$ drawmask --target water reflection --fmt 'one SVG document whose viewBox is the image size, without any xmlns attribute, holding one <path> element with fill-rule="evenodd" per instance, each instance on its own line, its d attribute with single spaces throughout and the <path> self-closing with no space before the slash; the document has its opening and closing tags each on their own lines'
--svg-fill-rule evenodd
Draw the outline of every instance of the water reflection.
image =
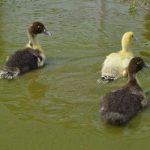
<svg viewBox="0 0 150 150">
<path fill-rule="evenodd" d="M 49 88 L 49 85 L 40 81 L 38 81 L 38 76 L 37 72 L 32 73 L 34 74 L 28 74 L 25 78 L 25 79 L 30 81 L 31 82 L 27 85 L 24 85 L 24 88 L 20 91 L 20 95 L 18 92 L 17 95 L 18 93 L 17 101 L 14 97 L 11 102 L 4 102 L 5 106 L 9 109 L 10 112 L 16 115 L 19 119 L 30 120 L 37 120 L 42 122 L 45 121 L 39 118 L 41 117 L 37 117 L 36 113 L 37 114 L 42 113 L 42 107 L 40 106 L 44 105 L 45 101 L 45 95 Z M 28 91 L 24 91 L 27 87 Z M 16 87 L 19 88 L 19 87 L 20 86 Z"/>
<path fill-rule="evenodd" d="M 108 12 L 107 9 L 107 4 L 106 6 L 107 2 L 108 1 L 100 0 L 96 0 L 96 7 L 98 12 L 96 18 L 97 27 L 99 30 L 103 30 L 105 26 L 104 24 L 105 20 L 105 16 L 106 17 Z"/>
<path fill-rule="evenodd" d="M 144 41 L 144 49 L 143 47 L 141 51 L 140 52 L 140 53 L 144 58 L 145 56 L 145 60 L 148 62 L 149 62 L 150 52 L 149 53 L 150 43 L 150 13 L 147 13 L 144 18 L 145 20 L 144 25 L 144 29 L 145 29 L 143 33 L 142 34 L 145 40 L 146 39 L 145 43 Z"/>
<path fill-rule="evenodd" d="M 145 17 L 145 26 L 146 32 L 143 34 L 146 39 L 150 41 L 150 13 L 148 13 Z"/>
<path fill-rule="evenodd" d="M 5 40 L 4 39 L 5 34 L 4 33 L 5 23 L 3 22 L 4 10 L 1 8 L 5 2 L 6 1 L 1 0 L 3 1 L 0 1 L 0 25 L 1 23 L 0 32 L 0 43 L 1 55 L 4 51 L 4 48 L 6 44 Z"/>
<path fill-rule="evenodd" d="M 32 79 L 28 87 L 28 88 L 30 95 L 31 99 L 36 100 L 43 99 L 45 96 L 46 92 L 47 92 L 50 85 L 43 83 L 42 83 L 38 81 L 37 82 L 38 77 L 37 73 L 35 77 L 34 75 L 34 79 L 33 77 Z"/>
</svg>

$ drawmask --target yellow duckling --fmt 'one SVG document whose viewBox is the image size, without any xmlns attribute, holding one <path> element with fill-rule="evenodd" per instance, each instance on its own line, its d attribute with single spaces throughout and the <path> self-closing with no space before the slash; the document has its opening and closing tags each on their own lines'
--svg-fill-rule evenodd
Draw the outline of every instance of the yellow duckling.
<svg viewBox="0 0 150 150">
<path fill-rule="evenodd" d="M 134 32 L 125 32 L 122 38 L 121 44 L 122 42 L 122 50 L 119 51 L 114 53 L 109 54 L 106 58 L 103 64 L 103 66 L 101 72 L 101 80 L 106 81 L 112 81 L 119 78 L 120 77 L 126 77 L 128 73 L 127 70 L 128 66 L 130 61 L 133 57 L 134 56 L 131 50 L 130 49 L 130 45 L 134 38 L 133 33 Z M 100 82 L 100 80 L 97 81 Z"/>
</svg>

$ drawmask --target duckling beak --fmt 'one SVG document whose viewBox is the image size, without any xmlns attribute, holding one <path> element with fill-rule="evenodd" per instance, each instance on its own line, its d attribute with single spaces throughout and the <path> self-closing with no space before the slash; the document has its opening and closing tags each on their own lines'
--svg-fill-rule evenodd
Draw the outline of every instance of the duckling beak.
<svg viewBox="0 0 150 150">
<path fill-rule="evenodd" d="M 150 65 L 145 63 L 144 62 L 144 66 L 142 67 L 146 68 L 150 68 Z"/>
<path fill-rule="evenodd" d="M 52 33 L 50 32 L 45 28 L 43 32 L 43 34 L 50 36 L 52 36 Z"/>
</svg>

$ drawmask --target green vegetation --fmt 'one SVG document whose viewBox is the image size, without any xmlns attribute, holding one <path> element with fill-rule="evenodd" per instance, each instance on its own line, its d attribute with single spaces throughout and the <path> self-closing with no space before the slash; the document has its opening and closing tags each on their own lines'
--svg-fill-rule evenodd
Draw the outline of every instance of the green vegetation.
<svg viewBox="0 0 150 150">
<path fill-rule="evenodd" d="M 148 11 L 150 11 L 150 0 L 126 0 L 124 1 L 128 1 L 130 5 L 129 8 L 129 12 L 132 13 L 136 12 L 138 6 L 139 7 L 140 7 Z"/>
</svg>

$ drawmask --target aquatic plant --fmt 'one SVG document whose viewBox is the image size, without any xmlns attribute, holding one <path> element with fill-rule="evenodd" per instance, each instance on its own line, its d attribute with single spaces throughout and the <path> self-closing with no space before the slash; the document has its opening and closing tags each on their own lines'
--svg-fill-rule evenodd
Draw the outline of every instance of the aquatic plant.
<svg viewBox="0 0 150 150">
<path fill-rule="evenodd" d="M 137 11 L 137 7 L 140 7 L 148 11 L 150 11 L 150 0 L 124 0 L 128 2 L 129 2 L 129 12 L 132 13 L 133 13 Z"/>
</svg>

